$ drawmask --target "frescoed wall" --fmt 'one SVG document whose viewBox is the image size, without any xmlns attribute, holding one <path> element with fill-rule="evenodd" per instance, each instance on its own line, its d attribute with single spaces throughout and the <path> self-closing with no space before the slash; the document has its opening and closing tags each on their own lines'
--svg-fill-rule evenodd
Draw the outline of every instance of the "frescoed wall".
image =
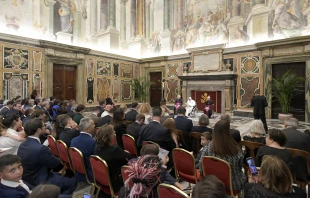
<svg viewBox="0 0 310 198">
<path fill-rule="evenodd" d="M 225 43 L 227 47 L 237 46 L 270 40 L 309 35 L 310 31 L 310 2 L 306 0 L 189 0 L 96 0 L 89 1 L 85 0 L 35 0 L 31 1 L 21 0 L 0 0 L 0 32 L 5 33 L 75 45 L 138 58 L 185 53 L 187 48 L 213 45 L 221 43 Z"/>
</svg>

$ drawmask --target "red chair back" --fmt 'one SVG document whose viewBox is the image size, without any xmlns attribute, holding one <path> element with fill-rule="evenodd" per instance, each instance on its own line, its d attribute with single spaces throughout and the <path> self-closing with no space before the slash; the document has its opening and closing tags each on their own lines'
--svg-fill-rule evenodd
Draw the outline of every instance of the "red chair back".
<svg viewBox="0 0 310 198">
<path fill-rule="evenodd" d="M 127 172 L 126 171 L 128 166 L 127 165 L 123 165 L 125 166 L 122 166 L 121 171 L 122 176 L 124 184 L 125 184 L 125 183 L 129 177 L 129 173 Z M 132 180 L 130 180 L 128 184 L 130 188 L 134 185 L 134 184 Z"/>
<path fill-rule="evenodd" d="M 89 184 L 92 184 L 89 179 L 85 166 L 84 159 L 83 155 L 81 151 L 74 147 L 70 147 L 69 149 L 69 153 L 71 160 L 73 169 L 77 172 L 84 175 L 86 179 Z"/>
<path fill-rule="evenodd" d="M 230 164 L 226 161 L 216 157 L 210 156 L 203 156 L 202 159 L 203 176 L 210 175 L 215 175 L 218 179 L 222 181 L 228 190 L 226 190 L 227 195 L 229 195 L 234 196 L 240 192 L 236 191 L 233 191 L 232 184 L 232 176 Z"/>
<path fill-rule="evenodd" d="M 179 148 L 175 148 L 174 150 L 173 148 L 172 154 L 174 163 L 175 173 L 176 171 L 176 176 L 187 182 L 196 184 L 198 182 L 197 171 L 195 165 L 195 160 L 193 155 L 189 152 L 183 149 Z"/>
<path fill-rule="evenodd" d="M 49 146 L 52 153 L 52 154 L 58 158 L 59 156 L 58 148 L 57 147 L 55 138 L 51 135 L 48 135 L 47 139 L 48 139 Z"/>
<path fill-rule="evenodd" d="M 72 170 L 71 162 L 69 157 L 67 145 L 63 142 L 63 141 L 59 140 L 56 142 L 59 153 L 59 155 L 60 159 L 65 166 L 69 169 Z"/>
<path fill-rule="evenodd" d="M 113 145 L 117 146 L 118 144 L 117 143 L 117 139 L 116 134 L 114 134 L 112 142 Z"/>
<path fill-rule="evenodd" d="M 185 193 L 179 189 L 174 186 L 162 183 L 163 184 L 159 184 L 157 188 L 158 193 L 158 197 L 161 198 L 189 198 L 189 196 Z"/>
<path fill-rule="evenodd" d="M 110 178 L 109 169 L 107 163 L 102 159 L 98 156 L 97 156 L 94 155 L 90 156 L 90 162 L 93 174 L 96 187 L 100 189 L 104 192 L 115 197 L 116 195 L 113 190 L 112 185 Z"/>
<path fill-rule="evenodd" d="M 127 134 L 123 134 L 122 136 L 123 146 L 124 144 L 124 149 L 128 151 L 132 156 L 137 157 L 138 155 L 136 147 L 135 139 L 131 136 Z"/>
</svg>

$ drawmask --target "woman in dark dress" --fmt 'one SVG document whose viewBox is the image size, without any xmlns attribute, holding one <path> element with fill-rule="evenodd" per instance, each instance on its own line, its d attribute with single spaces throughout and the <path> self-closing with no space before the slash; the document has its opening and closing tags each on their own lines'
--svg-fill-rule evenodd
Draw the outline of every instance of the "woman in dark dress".
<svg viewBox="0 0 310 198">
<path fill-rule="evenodd" d="M 206 105 L 204 110 L 204 114 L 205 114 L 210 118 L 211 118 L 213 109 L 213 103 L 209 95 L 207 98 Z"/>
<path fill-rule="evenodd" d="M 94 154 L 97 155 L 103 159 L 108 164 L 110 177 L 113 189 L 117 193 L 123 185 L 123 181 L 121 175 L 121 168 L 122 166 L 127 164 L 128 160 L 132 158 L 131 154 L 126 152 L 121 148 L 118 146 L 114 146 L 113 143 L 114 129 L 113 125 L 104 125 L 98 130 L 96 138 L 96 145 L 95 149 Z"/>
<path fill-rule="evenodd" d="M 293 179 L 288 167 L 283 160 L 282 161 L 279 157 L 270 155 L 271 156 L 265 156 L 261 165 L 261 168 L 258 175 L 254 176 L 250 175 L 249 178 L 249 183 L 245 185 L 244 190 L 244 198 L 250 198 L 254 197 L 257 198 L 306 198 L 307 196 L 305 192 L 301 189 L 297 187 L 293 186 Z"/>
<path fill-rule="evenodd" d="M 123 147 L 122 136 L 124 134 L 126 134 L 126 125 L 123 120 L 124 120 L 125 116 L 125 114 L 122 109 L 118 108 L 119 109 L 116 109 L 113 115 L 112 122 L 110 123 L 114 126 L 115 134 L 116 132 L 117 143 L 121 148 L 125 148 Z"/>
</svg>

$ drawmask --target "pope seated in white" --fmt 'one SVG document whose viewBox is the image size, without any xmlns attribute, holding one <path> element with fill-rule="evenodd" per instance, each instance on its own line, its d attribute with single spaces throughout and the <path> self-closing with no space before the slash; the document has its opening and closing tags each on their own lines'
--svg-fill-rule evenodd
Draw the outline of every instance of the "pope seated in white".
<svg viewBox="0 0 310 198">
<path fill-rule="evenodd" d="M 186 105 L 187 105 L 186 108 L 186 116 L 190 116 L 189 115 L 192 111 L 194 106 L 196 106 L 196 102 L 190 97 L 189 97 L 187 102 Z"/>
</svg>

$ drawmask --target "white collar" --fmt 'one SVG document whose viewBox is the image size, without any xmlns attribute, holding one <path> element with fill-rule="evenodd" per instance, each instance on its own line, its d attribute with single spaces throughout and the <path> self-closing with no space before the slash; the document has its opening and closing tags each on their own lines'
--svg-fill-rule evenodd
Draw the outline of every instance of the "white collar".
<svg viewBox="0 0 310 198">
<path fill-rule="evenodd" d="M 38 140 L 38 141 L 41 145 L 41 142 L 39 138 L 34 136 L 27 136 L 30 138 Z"/>
<path fill-rule="evenodd" d="M 88 136 L 92 137 L 92 135 L 86 132 L 80 132 L 81 135 L 82 133 L 85 134 L 90 135 Z"/>
<path fill-rule="evenodd" d="M 94 112 L 93 114 L 97 116 L 96 112 L 95 114 Z"/>
<path fill-rule="evenodd" d="M 19 186 L 23 187 L 24 189 L 30 193 L 32 192 L 26 184 L 25 185 L 21 179 L 19 182 L 4 180 L 5 179 L 1 179 L 1 184 L 2 184 L 9 187 L 16 188 Z"/>
</svg>

